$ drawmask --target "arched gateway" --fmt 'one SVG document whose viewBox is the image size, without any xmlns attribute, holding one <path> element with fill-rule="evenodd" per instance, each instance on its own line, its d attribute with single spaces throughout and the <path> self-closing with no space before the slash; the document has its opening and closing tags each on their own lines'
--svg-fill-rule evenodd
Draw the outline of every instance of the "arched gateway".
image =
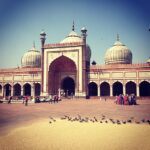
<svg viewBox="0 0 150 150">
<path fill-rule="evenodd" d="M 68 89 L 69 95 L 72 91 L 76 97 L 86 97 L 88 93 L 87 87 L 88 81 L 88 75 L 90 62 L 91 52 L 90 48 L 86 43 L 87 30 L 84 26 L 81 30 L 81 36 L 78 35 L 75 31 L 74 25 L 73 24 L 72 30 L 65 39 L 59 42 L 61 43 L 49 44 L 45 44 L 46 36 L 45 32 L 40 33 L 42 57 L 41 68 L 41 95 L 45 96 L 53 94 L 59 94 L 60 89 L 62 89 L 66 93 Z"/>
<path fill-rule="evenodd" d="M 56 59 L 51 63 L 49 67 L 49 70 L 48 75 L 49 73 L 48 80 L 48 90 L 49 94 L 56 94 L 58 93 L 58 89 L 62 89 L 63 91 L 69 95 L 73 94 L 71 93 L 75 94 L 75 86 L 76 72 L 76 66 L 74 62 L 69 58 L 65 56 L 60 56 L 60 57 Z"/>
</svg>

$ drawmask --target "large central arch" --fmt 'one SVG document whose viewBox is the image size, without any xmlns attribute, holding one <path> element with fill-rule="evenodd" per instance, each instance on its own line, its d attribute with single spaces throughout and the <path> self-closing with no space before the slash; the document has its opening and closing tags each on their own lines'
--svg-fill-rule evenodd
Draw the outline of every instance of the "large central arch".
<svg viewBox="0 0 150 150">
<path fill-rule="evenodd" d="M 74 61 L 67 57 L 62 55 L 63 56 L 61 56 L 53 61 L 50 65 L 49 67 L 48 86 L 48 93 L 54 95 L 52 94 L 56 94 L 58 93 L 58 89 L 61 88 L 62 88 L 62 80 L 67 77 L 71 77 L 73 78 L 75 83 L 74 85 L 76 85 L 76 76 L 77 72 L 76 70 L 76 66 L 74 62 Z M 73 92 L 75 91 L 74 89 Z"/>
</svg>

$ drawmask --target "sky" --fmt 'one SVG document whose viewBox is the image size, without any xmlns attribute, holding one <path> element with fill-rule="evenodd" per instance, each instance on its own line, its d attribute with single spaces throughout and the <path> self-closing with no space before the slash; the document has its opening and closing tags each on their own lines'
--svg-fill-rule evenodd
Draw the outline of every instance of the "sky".
<svg viewBox="0 0 150 150">
<path fill-rule="evenodd" d="M 72 24 L 74 19 L 75 26 L 75 30 L 80 36 L 81 32 L 81 29 L 84 25 L 87 29 L 87 42 L 90 46 L 92 51 L 91 63 L 94 59 L 98 64 L 104 64 L 104 57 L 107 49 L 111 47 L 116 40 L 117 34 L 121 35 L 120 36 L 120 41 L 126 45 L 132 52 L 133 56 L 133 63 L 145 63 L 150 56 L 150 33 L 148 30 L 150 26 L 150 0 L 0 0 L 0 68 L 9 68 L 14 67 L 21 66 L 21 59 L 25 52 L 26 52 L 33 47 L 33 42 L 35 42 L 36 49 L 40 50 L 40 33 L 43 29 L 47 35 L 46 40 L 46 44 L 54 43 L 58 43 L 66 37 L 70 32 L 72 28 Z"/>
</svg>

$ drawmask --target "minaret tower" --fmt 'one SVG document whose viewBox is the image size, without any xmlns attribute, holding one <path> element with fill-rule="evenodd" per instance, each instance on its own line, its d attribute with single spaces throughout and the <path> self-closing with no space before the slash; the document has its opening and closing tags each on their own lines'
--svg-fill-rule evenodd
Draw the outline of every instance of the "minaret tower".
<svg viewBox="0 0 150 150">
<path fill-rule="evenodd" d="M 74 22 L 73 20 L 72 31 L 75 31 L 75 27 Z"/>
<path fill-rule="evenodd" d="M 43 88 L 44 84 L 43 86 L 44 81 L 43 83 L 44 79 L 44 46 L 46 38 L 46 34 L 43 30 L 40 34 L 41 46 L 42 57 L 41 58 L 41 66 L 42 74 L 41 87 L 41 92 L 43 95 L 44 90 L 43 92 Z"/>
<path fill-rule="evenodd" d="M 117 36 L 117 41 L 120 41 L 120 38 L 118 33 Z"/>
<path fill-rule="evenodd" d="M 87 30 L 84 26 L 81 30 L 81 36 L 83 41 L 81 42 L 83 42 L 82 51 L 82 71 L 83 81 L 82 79 L 83 83 L 82 88 L 83 89 L 83 93 L 85 93 L 85 95 L 83 96 L 87 97 L 88 91 L 87 92 L 88 81 L 88 77 L 87 73 L 88 67 L 86 60 L 86 44 Z"/>
</svg>

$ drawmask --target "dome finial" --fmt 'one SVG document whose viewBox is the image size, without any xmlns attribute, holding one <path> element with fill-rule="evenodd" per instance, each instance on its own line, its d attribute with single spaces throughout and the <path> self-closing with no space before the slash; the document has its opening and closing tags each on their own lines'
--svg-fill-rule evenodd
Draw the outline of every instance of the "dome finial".
<svg viewBox="0 0 150 150">
<path fill-rule="evenodd" d="M 117 41 L 120 41 L 120 38 L 118 32 L 117 35 Z"/>
<path fill-rule="evenodd" d="M 74 21 L 73 19 L 72 31 L 76 30 L 75 29 L 74 25 Z"/>
</svg>

